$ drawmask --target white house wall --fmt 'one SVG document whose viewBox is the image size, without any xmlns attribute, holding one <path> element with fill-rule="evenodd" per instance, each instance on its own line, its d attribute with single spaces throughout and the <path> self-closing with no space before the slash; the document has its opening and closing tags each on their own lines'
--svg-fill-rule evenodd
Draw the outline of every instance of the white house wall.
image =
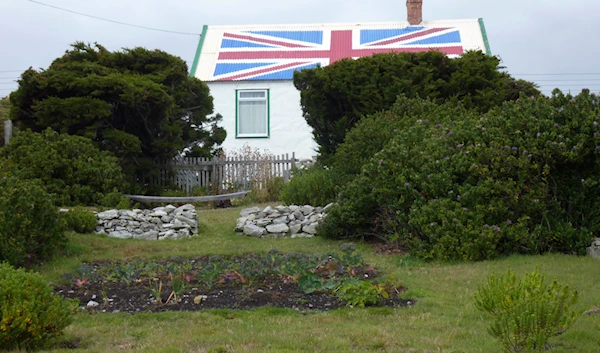
<svg viewBox="0 0 600 353">
<path fill-rule="evenodd" d="M 291 81 L 225 81 L 221 82 L 207 82 L 214 101 L 214 112 L 223 115 L 223 120 L 220 125 L 227 131 L 227 137 L 222 146 L 225 152 L 235 149 L 240 149 L 246 144 L 253 148 L 257 148 L 262 151 L 266 150 L 275 155 L 279 155 L 294 152 L 297 159 L 309 159 L 316 155 L 317 145 L 314 141 L 311 128 L 303 117 L 300 102 L 300 93 L 293 85 Z M 236 138 L 236 93 L 237 89 L 269 89 L 270 123 L 270 136 L 266 138 Z"/>
</svg>

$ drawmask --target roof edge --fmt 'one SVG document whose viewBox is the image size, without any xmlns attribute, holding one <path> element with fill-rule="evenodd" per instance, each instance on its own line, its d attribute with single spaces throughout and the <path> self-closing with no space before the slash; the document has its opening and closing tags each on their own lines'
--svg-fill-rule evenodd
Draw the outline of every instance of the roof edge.
<svg viewBox="0 0 600 353">
<path fill-rule="evenodd" d="M 483 18 L 479 18 L 478 20 L 482 35 L 486 51 L 486 54 L 490 56 L 492 55 L 490 46 L 485 27 L 483 20 Z"/>
<path fill-rule="evenodd" d="M 197 48 L 192 66 L 191 70 L 190 71 L 190 75 L 191 77 L 195 77 L 197 68 L 199 62 L 200 56 L 208 28 L 208 25 L 204 25 L 202 31 Z"/>
<path fill-rule="evenodd" d="M 401 21 L 379 21 L 357 22 L 334 22 L 330 23 L 316 22 L 312 23 L 308 22 L 302 23 L 277 23 L 263 24 L 257 23 L 237 24 L 217 25 L 213 24 L 208 26 L 211 28 L 219 29 L 238 28 L 243 28 L 258 27 L 262 29 L 278 28 L 283 27 L 289 28 L 298 27 L 308 27 L 320 26 L 324 27 L 339 26 L 382 25 L 403 25 L 407 27 L 411 26 L 409 22 L 405 20 Z M 441 22 L 476 22 L 482 19 L 478 18 L 459 18 L 457 19 L 449 19 L 427 20 L 424 19 L 418 26 L 426 24 L 433 24 Z"/>
</svg>

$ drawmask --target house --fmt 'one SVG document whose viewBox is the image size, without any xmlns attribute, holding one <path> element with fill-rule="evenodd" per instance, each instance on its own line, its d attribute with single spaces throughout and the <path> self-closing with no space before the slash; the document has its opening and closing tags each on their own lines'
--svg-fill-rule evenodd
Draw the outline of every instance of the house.
<svg viewBox="0 0 600 353">
<path fill-rule="evenodd" d="M 228 135 L 223 144 L 225 151 L 239 148 L 248 143 L 251 147 L 269 151 L 277 155 L 294 152 L 298 159 L 309 159 L 316 155 L 316 145 L 312 136 L 312 129 L 303 118 L 300 102 L 300 92 L 293 86 L 293 71 L 329 65 L 343 58 L 359 58 L 377 53 L 438 50 L 453 58 L 469 50 L 481 50 L 491 55 L 482 19 L 422 21 L 422 0 L 407 0 L 408 21 L 377 23 L 314 24 L 215 26 L 204 26 L 190 74 L 207 83 L 214 100 L 214 110 L 223 116 L 222 124 Z"/>
</svg>

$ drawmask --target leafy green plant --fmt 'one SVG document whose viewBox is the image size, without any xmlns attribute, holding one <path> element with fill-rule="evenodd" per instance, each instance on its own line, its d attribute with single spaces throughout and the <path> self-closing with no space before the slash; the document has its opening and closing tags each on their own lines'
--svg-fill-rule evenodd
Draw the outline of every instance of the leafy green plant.
<svg viewBox="0 0 600 353">
<path fill-rule="evenodd" d="M 61 212 L 61 218 L 64 223 L 65 230 L 70 230 L 79 233 L 89 233 L 93 231 L 98 224 L 98 220 L 94 213 L 90 211 L 84 207 L 80 206 L 75 206 L 77 207 L 71 209 L 67 212 Z"/>
<path fill-rule="evenodd" d="M 504 275 L 497 277 L 493 275 L 488 277 L 487 283 L 480 286 L 474 297 L 476 307 L 480 310 L 491 314 L 493 321 L 488 330 L 489 334 L 498 339 L 506 352 L 542 352 L 547 349 L 548 339 L 562 333 L 574 324 L 579 313 L 572 309 L 578 298 L 578 291 L 570 291 L 569 286 L 562 286 L 555 281 L 550 285 L 544 284 L 544 277 L 537 269 L 533 272 L 525 275 L 523 279 L 517 282 L 515 273 L 509 271 Z"/>
<path fill-rule="evenodd" d="M 106 151 L 102 152 L 90 139 L 80 136 L 73 136 L 63 133 L 59 133 L 49 128 L 39 133 L 34 133 L 30 131 L 22 131 L 12 139 L 10 144 L 0 150 L 0 157 L 5 159 L 6 167 L 15 175 L 22 179 L 40 179 L 56 205 L 97 205 L 101 203 L 105 195 L 115 189 L 123 189 L 125 185 L 124 176 L 115 156 Z"/>
<path fill-rule="evenodd" d="M 389 242 L 398 242 L 409 250 L 412 255 L 427 260 L 464 260 L 477 261 L 514 253 L 538 254 L 550 251 L 582 255 L 600 229 L 600 200 L 595 197 L 600 191 L 596 177 L 600 171 L 600 97 L 585 91 L 575 97 L 555 92 L 551 98 L 522 97 L 516 102 L 509 102 L 484 114 L 447 104 L 431 110 L 425 115 L 411 117 L 412 122 L 397 132 L 386 145 L 363 165 L 360 172 L 341 192 L 339 201 L 331 208 L 317 232 L 325 237 L 340 239 L 379 238 Z"/>
<path fill-rule="evenodd" d="M 314 139 L 319 146 L 319 158 L 325 162 L 336 152 L 337 148 L 344 140 L 346 133 L 354 127 L 364 116 L 389 109 L 394 103 L 399 94 L 404 94 L 410 98 L 420 97 L 433 99 L 436 103 L 449 102 L 455 104 L 459 102 L 468 108 L 473 108 L 484 113 L 494 106 L 500 106 L 504 101 L 517 99 L 522 91 L 528 96 L 540 94 L 533 83 L 515 79 L 501 70 L 499 58 L 487 55 L 480 51 L 469 51 L 459 58 L 451 59 L 440 52 L 428 51 L 420 53 L 399 53 L 379 54 L 354 60 L 341 60 L 331 65 L 294 72 L 294 86 L 301 92 L 301 104 L 303 108 L 303 115 L 313 131 Z"/>
<path fill-rule="evenodd" d="M 48 194 L 39 181 L 29 180 L 23 180 L 10 175 L 3 175 L 0 171 L 0 262 L 6 261 L 15 266 L 22 266 L 34 263 L 37 261 L 49 259 L 57 250 L 65 245 L 67 240 L 61 229 L 58 211 L 52 203 Z"/>
<path fill-rule="evenodd" d="M 308 294 L 315 292 L 322 291 L 326 291 L 335 288 L 336 283 L 332 280 L 325 280 L 321 279 L 318 275 L 312 272 L 308 271 L 298 279 L 298 283 L 299 289 Z"/>
<path fill-rule="evenodd" d="M 0 263 L 0 349 L 29 348 L 39 347 L 47 343 L 51 339 L 62 335 L 63 329 L 72 322 L 72 316 L 77 308 L 78 300 L 66 300 L 59 296 L 52 294 L 52 287 L 48 285 L 40 275 L 32 272 L 28 272 L 23 269 L 16 269 L 6 263 Z"/>
<path fill-rule="evenodd" d="M 281 199 L 284 203 L 289 204 L 303 205 L 324 206 L 336 200 L 337 184 L 337 178 L 334 170 L 325 167 L 319 164 L 314 164 L 304 169 L 294 169 L 292 178 L 288 183 L 283 186 L 281 193 Z"/>
<path fill-rule="evenodd" d="M 383 285 L 373 283 L 369 281 L 359 280 L 356 278 L 348 278 L 340 285 L 335 290 L 336 295 L 349 306 L 358 307 L 364 307 L 370 305 L 377 305 L 381 300 L 389 298 L 389 294 L 385 289 Z"/>
</svg>

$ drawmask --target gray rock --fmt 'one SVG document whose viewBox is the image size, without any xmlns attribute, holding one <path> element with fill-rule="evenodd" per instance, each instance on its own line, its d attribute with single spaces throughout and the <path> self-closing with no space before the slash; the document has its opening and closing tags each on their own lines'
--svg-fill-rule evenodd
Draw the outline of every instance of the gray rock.
<svg viewBox="0 0 600 353">
<path fill-rule="evenodd" d="M 126 239 L 133 238 L 133 234 L 131 232 L 125 231 L 112 231 L 108 233 L 108 236 L 111 237 L 123 239 Z"/>
<path fill-rule="evenodd" d="M 296 233 L 298 234 L 293 234 L 292 233 L 291 238 L 310 238 L 314 237 L 314 234 L 304 233 Z"/>
<path fill-rule="evenodd" d="M 152 240 L 156 240 L 158 237 L 159 232 L 155 230 L 153 230 L 137 235 L 136 235 L 133 237 L 137 239 Z"/>
<path fill-rule="evenodd" d="M 118 218 L 119 214 L 117 210 L 106 210 L 108 211 L 101 212 L 97 214 L 97 217 L 101 220 L 113 219 Z"/>
<path fill-rule="evenodd" d="M 280 217 L 273 219 L 272 222 L 274 224 L 282 224 L 287 223 L 288 219 L 287 220 L 287 216 L 280 216 Z"/>
<path fill-rule="evenodd" d="M 271 206 L 267 206 L 266 208 L 261 211 L 267 215 L 269 215 L 273 213 L 273 208 L 272 210 Z"/>
<path fill-rule="evenodd" d="M 302 231 L 306 233 L 313 234 L 313 235 L 316 234 L 316 230 L 318 223 L 313 223 L 306 225 L 302 227 Z"/>
<path fill-rule="evenodd" d="M 293 235 L 299 233 L 302 227 L 300 224 L 289 225 L 290 233 Z"/>
<path fill-rule="evenodd" d="M 308 215 L 314 211 L 314 207 L 313 207 L 309 205 L 305 205 L 300 207 L 300 210 L 305 216 Z"/>
<path fill-rule="evenodd" d="M 276 207 L 277 211 L 283 214 L 284 213 L 289 213 L 290 211 L 291 210 L 287 207 L 281 205 Z"/>
<path fill-rule="evenodd" d="M 176 208 L 175 206 L 168 204 L 170 205 L 168 205 L 164 207 L 164 211 L 168 213 L 169 214 L 173 212 Z"/>
<path fill-rule="evenodd" d="M 587 248 L 587 255 L 592 257 L 600 259 L 600 238 L 596 238 L 594 242 L 592 242 L 591 246 Z"/>
<path fill-rule="evenodd" d="M 87 306 L 89 308 L 96 307 L 100 305 L 98 302 L 91 300 L 87 303 L 86 307 Z"/>
<path fill-rule="evenodd" d="M 295 210 L 293 214 L 295 218 L 296 219 L 301 221 L 305 219 L 305 217 L 303 213 L 299 210 Z"/>
<path fill-rule="evenodd" d="M 170 223 L 173 219 L 173 217 L 168 215 L 166 215 L 161 217 L 161 221 L 164 223 Z"/>
<path fill-rule="evenodd" d="M 180 228 L 177 232 L 177 238 L 188 238 L 190 235 L 191 234 L 189 229 L 185 228 L 181 229 Z"/>
<path fill-rule="evenodd" d="M 253 222 L 255 223 L 255 224 L 260 227 L 264 227 L 272 223 L 273 220 L 269 218 L 261 218 L 263 219 L 259 219 Z"/>
<path fill-rule="evenodd" d="M 272 225 L 268 225 L 266 228 L 269 233 L 286 233 L 289 231 L 289 227 L 285 224 L 270 224 Z"/>
<path fill-rule="evenodd" d="M 183 212 L 193 210 L 195 210 L 195 206 L 191 204 L 185 204 L 175 209 L 174 212 Z"/>
<path fill-rule="evenodd" d="M 263 228 L 250 223 L 251 224 L 246 224 L 243 229 L 243 233 L 248 236 L 259 237 L 261 237 L 265 229 Z"/>
<path fill-rule="evenodd" d="M 239 217 L 236 222 L 236 226 L 235 231 L 238 232 L 242 232 L 243 230 L 243 228 L 246 223 L 247 219 L 247 217 Z"/>
<path fill-rule="evenodd" d="M 198 226 L 198 221 L 191 219 L 188 218 L 181 215 L 176 215 L 174 220 L 178 220 L 184 223 L 190 224 L 189 225 L 193 228 L 199 227 Z"/>
<path fill-rule="evenodd" d="M 251 207 L 253 208 L 249 208 L 243 209 L 240 213 L 240 217 L 246 217 L 250 215 L 251 214 L 257 213 L 261 211 L 261 209 L 257 207 Z"/>
<path fill-rule="evenodd" d="M 296 218 L 294 214 L 292 213 L 287 216 L 287 217 L 289 221 L 294 221 Z"/>
<path fill-rule="evenodd" d="M 167 216 L 167 212 L 166 212 L 162 210 L 158 210 L 154 212 L 149 215 L 155 217 L 160 217 Z"/>
<path fill-rule="evenodd" d="M 335 204 L 333 202 L 328 204 L 323 208 L 323 212 L 325 212 L 329 209 Z"/>
</svg>

